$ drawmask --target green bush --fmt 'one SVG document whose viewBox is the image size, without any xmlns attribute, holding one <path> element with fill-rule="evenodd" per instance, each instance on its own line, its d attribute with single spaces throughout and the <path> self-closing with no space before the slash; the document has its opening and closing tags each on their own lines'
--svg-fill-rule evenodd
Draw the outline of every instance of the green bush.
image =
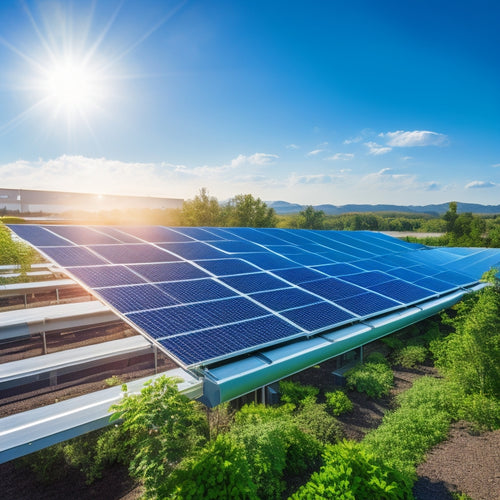
<svg viewBox="0 0 500 500">
<path fill-rule="evenodd" d="M 412 489 L 413 479 L 388 466 L 378 459 L 376 454 L 368 452 L 362 443 L 345 441 L 335 445 L 327 446 L 323 457 L 324 463 L 319 472 L 313 474 L 309 482 L 300 488 L 295 494 L 291 496 L 291 500 L 342 499 L 350 500 L 375 499 L 413 499 Z"/>
<path fill-rule="evenodd" d="M 18 459 L 17 463 L 27 467 L 32 471 L 39 482 L 45 484 L 49 484 L 58 481 L 66 475 L 67 470 L 63 447 L 63 443 L 58 443 L 49 447 L 27 455 Z"/>
<path fill-rule="evenodd" d="M 245 454 L 244 447 L 236 442 L 229 434 L 219 434 L 216 439 L 198 453 L 195 457 L 184 460 L 169 478 L 170 488 L 173 492 L 169 498 L 181 500 L 216 499 L 258 499 L 256 493 L 257 489 L 251 478 L 250 471 Z"/>
<path fill-rule="evenodd" d="M 285 403 L 293 404 L 297 407 L 303 405 L 308 400 L 316 401 L 316 398 L 319 393 L 319 389 L 313 386 L 307 385 L 303 385 L 299 383 L 287 380 L 283 380 L 278 384 L 280 385 L 281 401 Z"/>
<path fill-rule="evenodd" d="M 366 363 L 383 364 L 389 366 L 389 362 L 385 356 L 381 353 L 376 351 L 368 355 L 365 361 Z"/>
<path fill-rule="evenodd" d="M 463 397 L 462 404 L 458 413 L 459 418 L 472 423 L 475 430 L 479 432 L 489 430 L 494 430 L 500 428 L 500 402 L 499 400 L 477 393 L 476 394 L 466 395 Z"/>
<path fill-rule="evenodd" d="M 427 356 L 427 348 L 422 345 L 408 345 L 397 350 L 393 355 L 393 360 L 396 365 L 400 365 L 405 368 L 414 368 L 418 365 L 423 363 Z"/>
<path fill-rule="evenodd" d="M 345 393 L 341 390 L 335 390 L 337 391 L 329 392 L 325 393 L 325 397 L 327 406 L 335 417 L 344 413 L 352 411 L 353 405 L 351 401 Z"/>
<path fill-rule="evenodd" d="M 359 392 L 364 392 L 369 396 L 373 398 L 377 398 L 388 394 L 393 384 L 393 373 L 390 367 L 384 363 L 376 363 L 368 362 L 364 364 L 359 364 L 346 372 L 345 376 L 348 388 L 357 390 Z"/>
<path fill-rule="evenodd" d="M 325 404 L 311 403 L 304 406 L 295 414 L 294 419 L 297 424 L 302 431 L 310 434 L 315 437 L 318 441 L 324 444 L 332 444 L 337 442 L 343 438 L 343 434 L 342 427 L 338 420 L 327 411 Z"/>
</svg>

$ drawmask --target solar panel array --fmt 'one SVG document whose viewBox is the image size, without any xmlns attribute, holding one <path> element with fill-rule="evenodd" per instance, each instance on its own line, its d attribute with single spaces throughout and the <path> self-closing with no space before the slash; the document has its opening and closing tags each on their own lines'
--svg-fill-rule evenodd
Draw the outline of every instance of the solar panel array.
<svg viewBox="0 0 500 500">
<path fill-rule="evenodd" d="M 379 233 L 275 229 L 141 226 L 117 226 L 11 225 L 11 229 L 86 286 L 184 366 L 207 364 L 293 339 L 316 334 L 423 302 L 477 282 L 482 273 L 500 261 L 500 250 L 433 248 L 407 243 Z"/>
</svg>

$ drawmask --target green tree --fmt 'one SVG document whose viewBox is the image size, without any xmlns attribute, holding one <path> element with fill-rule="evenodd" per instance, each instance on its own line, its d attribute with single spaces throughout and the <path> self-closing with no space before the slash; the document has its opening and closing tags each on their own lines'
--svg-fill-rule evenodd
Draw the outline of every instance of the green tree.
<svg viewBox="0 0 500 500">
<path fill-rule="evenodd" d="M 453 231 L 455 222 L 458 216 L 457 211 L 457 202 L 454 201 L 449 203 L 449 207 L 448 211 L 444 214 L 443 219 L 445 220 L 446 224 L 446 229 L 445 227 L 446 232 L 451 232 Z"/>
<path fill-rule="evenodd" d="M 194 199 L 190 200 L 184 201 L 181 213 L 181 224 L 188 226 L 217 226 L 222 225 L 222 211 L 217 198 L 210 196 L 206 188 L 201 188 L 198 195 L 196 195 Z"/>
<path fill-rule="evenodd" d="M 297 227 L 304 229 L 323 229 L 324 227 L 326 217 L 324 211 L 320 210 L 316 210 L 310 205 L 298 214 L 297 219 Z"/>
<path fill-rule="evenodd" d="M 121 402 L 111 408 L 116 412 L 111 418 L 115 420 L 121 419 L 123 423 L 119 428 L 132 457 L 129 468 L 132 475 L 142 480 L 144 484 L 147 498 L 165 498 L 170 492 L 166 490 L 169 476 L 178 466 L 183 459 L 190 456 L 207 442 L 208 434 L 208 426 L 200 404 L 179 393 L 177 387 L 178 379 L 162 376 L 151 382 L 143 388 L 140 394 L 125 395 Z"/>
<path fill-rule="evenodd" d="M 227 226 L 238 227 L 276 227 L 278 219 L 273 208 L 269 208 L 266 203 L 259 198 L 255 198 L 250 194 L 239 194 L 230 200 L 225 207 L 226 219 Z"/>
</svg>

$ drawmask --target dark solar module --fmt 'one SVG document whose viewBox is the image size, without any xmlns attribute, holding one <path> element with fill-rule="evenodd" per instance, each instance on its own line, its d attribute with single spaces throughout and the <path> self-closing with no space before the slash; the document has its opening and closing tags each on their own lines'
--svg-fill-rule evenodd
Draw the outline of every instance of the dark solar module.
<svg viewBox="0 0 500 500">
<path fill-rule="evenodd" d="M 125 232 L 118 227 L 100 226 L 89 226 L 94 230 L 107 235 L 122 243 L 142 243 L 139 239 Z"/>
<path fill-rule="evenodd" d="M 374 259 L 367 259 L 365 260 L 360 260 L 353 262 L 354 265 L 364 270 L 368 271 L 372 270 L 385 271 L 389 272 L 394 266 L 384 263 L 378 261 Z"/>
<path fill-rule="evenodd" d="M 147 281 L 154 282 L 161 282 L 196 279 L 209 276 L 204 271 L 193 265 L 187 262 L 179 261 L 179 262 L 148 264 L 138 264 L 126 266 L 130 269 L 144 277 Z"/>
<path fill-rule="evenodd" d="M 286 258 L 270 253 L 245 253 L 243 254 L 235 254 L 235 256 L 251 263 L 265 270 L 282 269 L 295 267 L 298 265 L 290 260 Z"/>
<path fill-rule="evenodd" d="M 409 269 L 403 268 L 395 268 L 386 272 L 389 274 L 405 281 L 414 282 L 425 277 L 426 276 L 422 274 Z"/>
<path fill-rule="evenodd" d="M 120 241 L 108 235 L 94 231 L 94 230 L 84 226 L 65 226 L 49 226 L 48 228 L 53 232 L 65 238 L 78 245 L 84 245 L 86 246 L 94 244 L 113 244 L 120 243 Z"/>
<path fill-rule="evenodd" d="M 255 293 L 249 296 L 253 299 L 259 302 L 270 309 L 277 311 L 281 311 L 318 302 L 322 299 L 296 288 L 287 288 L 285 289 Z"/>
<path fill-rule="evenodd" d="M 241 240 L 228 240 L 224 241 L 222 240 L 213 243 L 213 247 L 214 246 L 225 252 L 232 253 L 260 252 L 266 251 L 264 250 L 266 249 L 259 245 L 249 242 Z"/>
<path fill-rule="evenodd" d="M 276 238 L 270 234 L 266 230 L 262 231 L 254 228 L 241 227 L 239 228 L 225 228 L 226 231 L 232 234 L 234 234 L 251 242 L 263 245 L 268 245 L 283 244 L 283 240 Z"/>
<path fill-rule="evenodd" d="M 316 280 L 321 279 L 325 277 L 324 275 L 312 269 L 304 267 L 297 267 L 295 268 L 280 270 L 273 271 L 273 273 L 290 282 L 294 284 L 299 284 L 304 282 Z"/>
<path fill-rule="evenodd" d="M 161 291 L 158 287 L 148 284 L 142 285 L 134 285 L 103 288 L 97 289 L 99 295 L 117 310 L 123 313 L 135 311 L 144 310 L 167 307 L 179 303 L 174 298 Z"/>
<path fill-rule="evenodd" d="M 341 279 L 362 287 L 368 287 L 368 286 L 393 280 L 394 278 L 387 274 L 381 272 L 375 271 L 367 271 L 355 274 L 351 274 L 344 276 L 340 276 Z"/>
<path fill-rule="evenodd" d="M 371 292 L 366 292 L 359 295 L 336 301 L 336 304 L 360 316 L 372 315 L 376 313 L 382 313 L 401 306 L 401 303 Z"/>
<path fill-rule="evenodd" d="M 185 242 L 183 243 L 175 243 L 159 244 L 158 246 L 167 250 L 187 260 L 214 259 L 230 258 L 230 255 L 202 242 Z"/>
<path fill-rule="evenodd" d="M 223 285 L 210 278 L 195 280 L 188 280 L 166 283 L 159 283 L 157 286 L 163 291 L 176 299 L 181 303 L 189 303 L 207 301 L 233 296 L 235 296 L 235 292 Z"/>
<path fill-rule="evenodd" d="M 325 278 L 325 279 L 303 283 L 300 286 L 305 289 L 329 300 L 335 301 L 352 296 L 361 294 L 366 291 L 366 290 L 357 286 L 339 280 L 335 278 Z"/>
<path fill-rule="evenodd" d="M 328 264 L 332 262 L 331 260 L 322 255 L 318 255 L 311 253 L 304 253 L 299 255 L 289 255 L 288 258 L 299 264 L 306 266 L 313 266 L 325 264 Z"/>
<path fill-rule="evenodd" d="M 224 277 L 219 278 L 226 284 L 242 293 L 249 293 L 274 289 L 285 288 L 289 286 L 287 283 L 265 272 L 257 273 Z"/>
<path fill-rule="evenodd" d="M 456 285 L 463 286 L 468 285 L 475 281 L 473 278 L 465 274 L 454 271 L 448 270 L 434 275 L 434 278 L 438 279 L 452 283 Z"/>
<path fill-rule="evenodd" d="M 134 273 L 125 266 L 119 265 L 115 265 L 111 266 L 97 266 L 75 267 L 68 267 L 68 271 L 72 273 L 77 279 L 89 286 L 94 288 L 103 287 L 124 285 L 144 283 L 146 280 Z"/>
<path fill-rule="evenodd" d="M 29 225 L 12 225 L 11 228 L 18 236 L 32 244 L 39 247 L 58 246 L 67 246 L 72 244 L 71 242 L 58 236 L 47 229 L 39 226 Z"/>
<path fill-rule="evenodd" d="M 186 365 L 193 365 L 241 353 L 298 336 L 303 332 L 298 328 L 275 316 L 270 315 L 260 318 L 225 326 L 217 327 L 187 334 L 161 339 L 159 343 Z"/>
<path fill-rule="evenodd" d="M 400 280 L 395 280 L 368 287 L 371 290 L 398 301 L 406 304 L 410 304 L 426 298 L 429 298 L 435 295 L 435 292 L 417 286 Z"/>
<path fill-rule="evenodd" d="M 193 239 L 176 231 L 173 229 L 161 226 L 126 226 L 118 228 L 119 229 L 140 239 L 148 242 L 157 243 L 193 241 Z"/>
<path fill-rule="evenodd" d="M 456 285 L 433 277 L 426 277 L 421 279 L 414 282 L 415 285 L 423 287 L 433 291 L 442 293 L 443 292 L 450 291 L 456 289 Z"/>
<path fill-rule="evenodd" d="M 239 259 L 223 259 L 219 260 L 204 260 L 195 262 L 209 272 L 217 276 L 225 276 L 249 273 L 255 273 L 261 271 L 258 268 L 246 262 Z"/>
<path fill-rule="evenodd" d="M 96 255 L 86 248 L 75 246 L 63 246 L 58 247 L 40 247 L 40 250 L 46 254 L 49 257 L 55 260 L 61 266 L 84 266 L 105 264 L 109 263 L 105 259 Z"/>
<path fill-rule="evenodd" d="M 149 244 L 120 244 L 116 245 L 101 245 L 89 246 L 90 249 L 107 259 L 110 263 L 119 264 L 150 263 L 176 261 L 181 260 L 168 252 Z"/>
<path fill-rule="evenodd" d="M 353 265 L 342 263 L 336 263 L 334 264 L 316 266 L 315 269 L 324 273 L 331 276 L 337 276 L 353 274 L 361 272 L 361 268 L 357 267 Z"/>
<path fill-rule="evenodd" d="M 175 231 L 194 239 L 198 241 L 214 241 L 222 239 L 221 237 L 208 230 L 204 228 L 192 227 L 176 227 Z"/>
<path fill-rule="evenodd" d="M 323 329 L 325 330 L 341 324 L 351 319 L 355 319 L 355 316 L 331 304 L 324 302 L 286 311 L 280 314 L 284 316 L 300 327 L 310 332 Z"/>
</svg>

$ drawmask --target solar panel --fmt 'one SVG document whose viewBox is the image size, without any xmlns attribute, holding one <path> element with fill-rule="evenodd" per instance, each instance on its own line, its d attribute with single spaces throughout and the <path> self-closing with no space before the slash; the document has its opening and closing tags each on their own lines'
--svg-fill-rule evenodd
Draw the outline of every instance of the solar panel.
<svg viewBox="0 0 500 500">
<path fill-rule="evenodd" d="M 276 342 L 294 338 L 302 334 L 302 330 L 275 316 L 270 315 L 263 317 L 230 325 L 212 328 L 188 334 L 161 339 L 159 342 L 165 349 L 187 365 L 194 365 L 227 357 L 229 352 L 234 355 L 270 345 Z"/>
<path fill-rule="evenodd" d="M 61 246 L 59 247 L 40 247 L 41 251 L 48 257 L 57 261 L 60 266 L 81 266 L 107 264 L 106 260 L 96 255 L 86 248 L 75 246 Z"/>
<path fill-rule="evenodd" d="M 187 280 L 207 277 L 208 275 L 202 270 L 188 262 L 168 262 L 170 263 L 143 264 L 129 265 L 128 268 L 144 277 L 148 282 L 163 282 L 170 281 Z"/>
<path fill-rule="evenodd" d="M 269 274 L 269 273 L 262 272 L 260 273 L 256 273 L 224 277 L 219 279 L 231 287 L 243 293 L 250 293 L 259 291 L 276 289 L 288 287 L 289 285 L 285 282 Z"/>
<path fill-rule="evenodd" d="M 154 246 L 146 244 L 122 244 L 120 245 L 100 245 L 88 246 L 91 250 L 107 259 L 110 263 L 117 264 L 148 263 L 175 261 L 180 259 L 168 252 Z"/>
<path fill-rule="evenodd" d="M 278 290 L 255 293 L 249 296 L 274 311 L 281 311 L 314 303 L 319 302 L 321 299 L 296 288 L 287 288 Z"/>
<path fill-rule="evenodd" d="M 317 334 L 352 322 L 369 319 L 476 283 L 482 267 L 500 262 L 500 252 L 496 250 L 466 249 L 433 249 L 400 241 L 378 233 L 244 228 L 168 228 L 160 226 L 51 226 L 13 225 L 12 229 L 22 238 L 33 244 L 87 287 L 93 288 L 98 295 L 185 365 L 211 362 L 305 335 Z"/>
<path fill-rule="evenodd" d="M 156 286 L 148 284 L 140 285 L 121 286 L 97 289 L 99 295 L 112 306 L 120 312 L 125 313 L 135 311 L 144 310 L 167 307 L 178 303 L 177 300 L 163 292 Z"/>
<path fill-rule="evenodd" d="M 157 285 L 160 289 L 172 297 L 176 299 L 181 303 L 189 303 L 200 302 L 235 296 L 235 292 L 221 284 L 210 278 L 194 280 L 186 280 L 167 283 L 161 283 Z"/>
<path fill-rule="evenodd" d="M 355 318 L 355 316 L 329 303 L 324 302 L 289 310 L 282 313 L 281 314 L 305 330 L 311 332 L 318 330 L 323 330 L 339 325 Z"/>
<path fill-rule="evenodd" d="M 121 265 L 116 265 L 114 266 L 97 266 L 75 267 L 68 267 L 68 270 L 80 281 L 93 288 L 137 284 L 146 282 L 146 280 L 133 272 L 126 267 Z"/>
</svg>

